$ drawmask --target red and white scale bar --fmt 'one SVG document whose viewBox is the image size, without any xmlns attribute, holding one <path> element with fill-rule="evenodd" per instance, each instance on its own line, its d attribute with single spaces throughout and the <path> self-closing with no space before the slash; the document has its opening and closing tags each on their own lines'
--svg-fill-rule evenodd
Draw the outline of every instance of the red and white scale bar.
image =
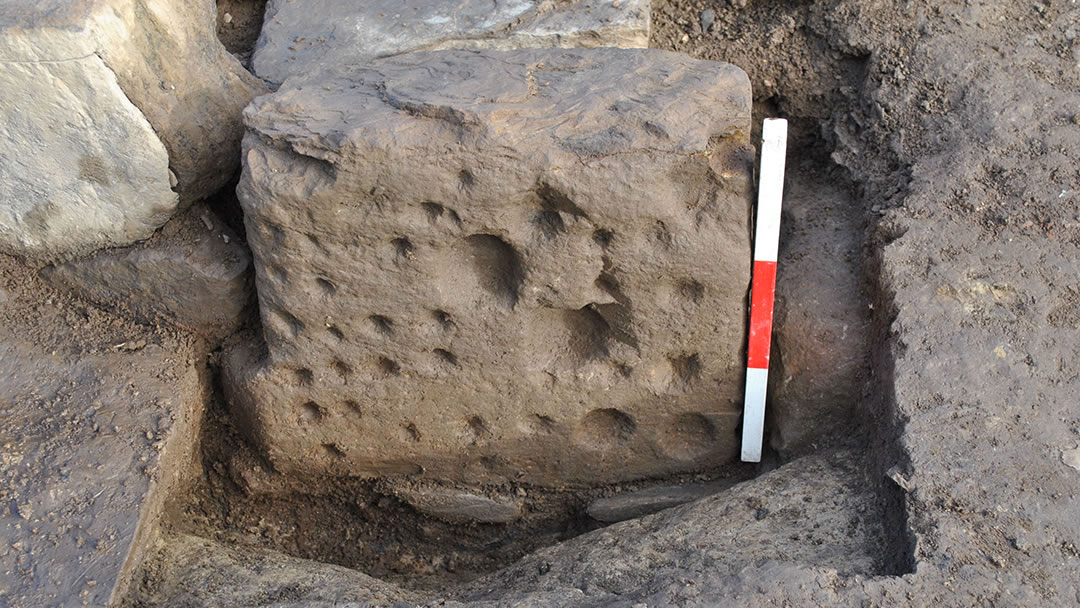
<svg viewBox="0 0 1080 608">
<path fill-rule="evenodd" d="M 773 317 L 777 258 L 787 139 L 787 121 L 783 119 L 767 119 L 763 121 L 761 161 L 754 247 L 754 258 L 751 297 L 751 309 L 743 422 L 741 460 L 747 462 L 761 462 L 765 406 Z"/>
</svg>

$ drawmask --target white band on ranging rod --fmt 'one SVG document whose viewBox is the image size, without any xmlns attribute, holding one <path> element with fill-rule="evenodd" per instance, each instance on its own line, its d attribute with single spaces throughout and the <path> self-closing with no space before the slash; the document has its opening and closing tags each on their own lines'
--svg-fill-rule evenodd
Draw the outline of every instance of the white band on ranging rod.
<svg viewBox="0 0 1080 608">
<path fill-rule="evenodd" d="M 777 257 L 787 138 L 787 121 L 783 119 L 767 119 L 763 122 L 759 188 L 757 208 L 751 300 L 750 330 L 742 434 L 741 460 L 747 462 L 761 462 L 765 406 L 772 329 Z"/>
</svg>

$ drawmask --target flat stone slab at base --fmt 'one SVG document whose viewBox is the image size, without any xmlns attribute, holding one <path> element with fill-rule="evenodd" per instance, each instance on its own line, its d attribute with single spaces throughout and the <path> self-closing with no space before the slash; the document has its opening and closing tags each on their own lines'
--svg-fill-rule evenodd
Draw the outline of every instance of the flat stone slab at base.
<svg viewBox="0 0 1080 608">
<path fill-rule="evenodd" d="M 177 345 L 147 346 L 138 351 L 83 357 L 76 361 L 60 358 L 22 341 L 0 327 L 0 458 L 0 475 L 5 480 L 0 499 L 0 606 L 107 606 L 125 593 L 131 576 L 145 556 L 165 494 L 194 456 L 194 432 L 206 387 L 194 367 L 184 365 L 185 349 Z"/>
<path fill-rule="evenodd" d="M 66 263 L 45 269 L 42 274 L 50 283 L 71 289 L 97 303 L 131 312 L 140 322 L 161 319 L 211 339 L 219 339 L 237 329 L 243 319 L 243 313 L 252 298 L 250 271 L 252 257 L 235 233 L 209 212 L 205 205 L 198 203 L 176 217 L 157 235 L 143 246 L 97 253 L 90 258 Z"/>
<path fill-rule="evenodd" d="M 590 49 L 415 53 L 292 81 L 276 94 L 262 97 L 246 111 L 245 170 L 238 188 L 253 253 L 266 348 L 244 344 L 232 350 L 225 371 L 226 394 L 239 421 L 280 472 L 370 476 L 420 473 L 443 480 L 480 484 L 519 480 L 543 484 L 593 484 L 695 469 L 728 461 L 735 455 L 741 399 L 750 244 L 750 88 L 746 75 L 734 66 L 649 50 Z"/>
<path fill-rule="evenodd" d="M 603 47 L 646 48 L 649 40 L 650 4 L 648 0 L 576 0 L 553 2 L 549 0 L 429 0 L 404 4 L 396 0 L 356 2 L 345 0 L 270 0 L 253 59 L 253 72 L 268 82 L 279 84 L 290 76 L 307 74 L 324 66 L 361 64 L 373 59 L 419 50 L 462 49 L 501 49 L 552 47 Z"/>
<path fill-rule="evenodd" d="M 640 517 L 703 498 L 721 491 L 736 483 L 734 480 L 723 480 L 714 482 L 652 487 L 594 500 L 587 509 L 588 515 L 598 521 L 612 523 Z"/>
<path fill-rule="evenodd" d="M 404 484 L 398 484 L 392 488 L 395 495 L 407 502 L 417 510 L 433 517 L 452 523 L 467 523 L 472 522 L 502 524 L 510 523 L 520 518 L 522 514 L 521 502 L 505 496 L 492 497 L 472 491 L 440 487 L 414 487 Z"/>
</svg>

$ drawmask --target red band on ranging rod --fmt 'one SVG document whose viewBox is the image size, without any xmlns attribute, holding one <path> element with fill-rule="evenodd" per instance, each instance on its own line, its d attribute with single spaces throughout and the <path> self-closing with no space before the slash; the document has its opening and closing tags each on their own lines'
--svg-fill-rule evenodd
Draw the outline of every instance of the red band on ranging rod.
<svg viewBox="0 0 1080 608">
<path fill-rule="evenodd" d="M 753 267 L 753 281 L 751 303 L 751 317 L 748 350 L 748 368 L 768 369 L 771 341 L 776 271 L 776 262 L 756 260 Z"/>
<path fill-rule="evenodd" d="M 742 461 L 760 463 L 764 428 L 764 418 L 773 316 L 780 219 L 786 149 L 786 119 L 767 119 L 763 122 L 762 147 L 754 245 L 754 260 L 751 296 L 751 313 L 742 434 Z"/>
</svg>

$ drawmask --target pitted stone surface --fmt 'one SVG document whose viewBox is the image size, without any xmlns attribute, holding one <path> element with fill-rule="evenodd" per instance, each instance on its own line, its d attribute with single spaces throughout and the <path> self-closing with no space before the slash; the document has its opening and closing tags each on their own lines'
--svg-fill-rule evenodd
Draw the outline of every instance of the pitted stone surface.
<svg viewBox="0 0 1080 608">
<path fill-rule="evenodd" d="M 361 64 L 373 59 L 419 50 L 460 49 L 500 49 L 559 47 L 603 47 L 646 48 L 649 40 L 650 1 L 646 0 L 483 0 L 427 0 L 405 4 L 397 0 L 379 0 L 360 2 L 345 0 L 310 0 L 303 2 L 288 0 L 270 0 L 253 59 L 253 68 L 256 74 L 270 83 L 280 84 L 289 76 L 308 73 L 323 66 Z"/>
<path fill-rule="evenodd" d="M 750 87 L 744 72 L 733 66 L 658 51 L 594 49 L 416 53 L 290 82 L 275 95 L 259 98 L 246 112 L 244 172 L 239 189 L 253 252 L 266 347 L 236 346 L 227 359 L 225 387 L 234 412 L 278 470 L 368 476 L 415 472 L 443 480 L 480 482 L 524 479 L 535 483 L 586 484 L 693 469 L 733 458 L 739 416 L 750 248 Z"/>
<path fill-rule="evenodd" d="M 82 255 L 104 247 L 124 246 L 149 237 L 177 208 L 215 192 L 234 176 L 242 131 L 240 110 L 265 87 L 226 52 L 215 36 L 213 3 L 209 0 L 179 3 L 138 0 L 50 0 L 43 2 L 0 1 L 0 117 L 0 202 L 0 252 L 52 260 Z"/>
</svg>

